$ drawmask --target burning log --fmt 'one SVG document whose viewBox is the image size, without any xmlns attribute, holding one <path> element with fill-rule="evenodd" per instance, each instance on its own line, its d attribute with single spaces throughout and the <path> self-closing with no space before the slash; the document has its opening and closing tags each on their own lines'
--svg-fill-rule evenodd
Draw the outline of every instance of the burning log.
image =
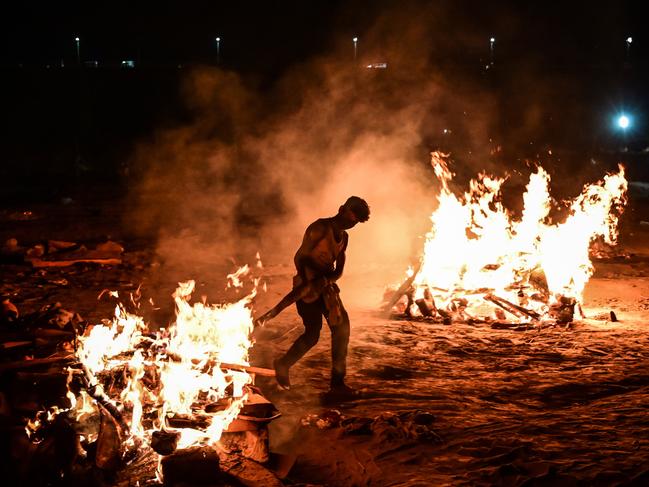
<svg viewBox="0 0 649 487">
<path fill-rule="evenodd" d="M 421 267 L 422 263 L 421 260 L 412 273 L 401 285 L 393 294 L 391 298 L 382 306 L 382 310 L 387 313 L 390 313 L 395 304 L 399 301 L 400 298 L 410 290 L 415 279 Z"/>
<path fill-rule="evenodd" d="M 563 296 L 561 296 L 557 302 L 550 306 L 550 316 L 556 319 L 557 323 L 563 323 L 563 324 L 572 322 L 574 316 L 574 312 L 576 304 L 576 299 Z"/>
<path fill-rule="evenodd" d="M 129 428 L 123 417 L 122 413 L 109 397 L 103 392 L 101 385 L 93 383 L 93 376 L 86 366 L 82 364 L 81 366 L 83 372 L 82 381 L 89 395 L 99 403 L 114 419 L 117 422 L 124 432 L 128 432 Z"/>
<path fill-rule="evenodd" d="M 115 419 L 113 412 L 108 411 L 100 402 L 99 407 L 101 420 L 100 425 L 96 448 L 95 463 L 99 468 L 106 470 L 115 470 L 121 465 L 123 437 L 122 429 Z"/>
<path fill-rule="evenodd" d="M 428 303 L 430 302 L 423 298 L 421 299 L 415 300 L 415 303 L 422 314 L 422 315 L 426 317 L 430 317 L 434 315 L 436 310 L 435 305 L 434 307 L 434 302 Z"/>
<path fill-rule="evenodd" d="M 436 176 L 441 184 L 437 208 L 431 215 L 432 229 L 426 236 L 420 265 L 391 296 L 386 293 L 384 310 L 392 313 L 395 303 L 407 317 L 411 311 L 416 315 L 430 316 L 430 307 L 420 300 L 421 292 L 432 291 L 440 314 L 442 308 L 455 320 L 471 321 L 492 314 L 491 310 L 484 314 L 484 299 L 521 322 L 536 321 L 550 317 L 562 322 L 572 321 L 573 303 L 559 303 L 549 314 L 547 305 L 563 295 L 580 302 L 592 266 L 588 257 L 588 244 L 598 238 L 614 244 L 619 214 L 626 201 L 627 182 L 621 165 L 619 172 L 606 175 L 602 181 L 585 186 L 581 194 L 570 203 L 570 210 L 564 222 L 550 222 L 549 215 L 552 207 L 549 189 L 550 175 L 540 167 L 531 175 L 524 198 L 524 208 L 520 219 L 514 219 L 502 202 L 502 186 L 504 179 L 482 174 L 470 182 L 468 191 L 459 196 L 451 190 L 452 173 L 444 154 L 433 152 L 431 162 Z M 498 296 L 513 292 L 519 292 L 519 299 L 511 302 Z M 408 309 L 402 311 L 402 295 L 409 296 Z M 454 306 L 457 298 L 467 298 L 468 305 Z M 577 225 L 576 221 L 589 223 Z"/>
<path fill-rule="evenodd" d="M 499 297 L 498 297 L 491 294 L 484 296 L 484 299 L 498 306 L 514 315 L 518 317 L 528 317 L 535 321 L 537 321 L 541 316 L 537 313 L 515 304 L 509 301 Z"/>
<path fill-rule="evenodd" d="M 205 429 L 211 424 L 211 416 L 195 413 L 191 415 L 174 414 L 176 415 L 166 417 L 166 425 L 171 428 L 180 428 Z"/>
</svg>

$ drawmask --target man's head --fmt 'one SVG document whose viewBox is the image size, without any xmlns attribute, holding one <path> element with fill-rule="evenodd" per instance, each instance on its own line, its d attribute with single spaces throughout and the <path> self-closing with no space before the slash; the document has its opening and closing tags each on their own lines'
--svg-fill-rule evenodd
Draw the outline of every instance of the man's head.
<svg viewBox="0 0 649 487">
<path fill-rule="evenodd" d="M 365 222 L 369 219 L 370 213 L 370 209 L 368 203 L 362 198 L 355 196 L 351 196 L 347 200 L 339 209 L 339 213 L 338 214 L 343 224 L 343 229 L 348 229 L 353 227 L 359 222 Z"/>
</svg>

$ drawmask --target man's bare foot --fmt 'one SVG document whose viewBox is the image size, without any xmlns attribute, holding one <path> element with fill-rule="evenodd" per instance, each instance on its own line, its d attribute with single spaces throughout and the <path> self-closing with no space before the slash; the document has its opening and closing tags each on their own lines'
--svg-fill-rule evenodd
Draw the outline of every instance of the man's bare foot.
<svg viewBox="0 0 649 487">
<path fill-rule="evenodd" d="M 279 386 L 284 389 L 289 390 L 291 385 L 289 377 L 289 367 L 282 363 L 281 359 L 276 359 L 273 363 L 276 375 L 276 380 Z"/>
</svg>

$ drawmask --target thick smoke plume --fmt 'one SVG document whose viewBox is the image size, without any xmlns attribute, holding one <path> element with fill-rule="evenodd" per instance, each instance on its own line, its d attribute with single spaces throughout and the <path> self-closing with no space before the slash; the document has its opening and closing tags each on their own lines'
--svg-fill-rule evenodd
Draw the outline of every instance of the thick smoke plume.
<svg viewBox="0 0 649 487">
<path fill-rule="evenodd" d="M 263 82 L 214 68 L 196 68 L 187 75 L 182 90 L 187 109 L 185 124 L 160 131 L 139 147 L 133 162 L 142 182 L 134 188 L 133 223 L 144 233 L 158 235 L 158 252 L 173 272 L 165 276 L 171 281 L 182 278 L 206 279 L 211 269 L 219 275 L 228 264 L 249 262 L 258 250 L 266 264 L 290 264 L 307 225 L 317 218 L 334 215 L 347 197 L 355 194 L 368 200 L 372 212 L 370 221 L 351 230 L 343 297 L 358 303 L 376 305 L 382 285 L 397 280 L 422 249 L 420 237 L 431 227 L 428 218 L 433 208 L 435 184 L 429 165 L 429 151 L 451 144 L 452 158 L 463 160 L 466 174 L 472 176 L 480 170 L 494 170 L 489 165 L 489 152 L 495 145 L 491 139 L 496 102 L 486 89 L 460 74 L 442 75 L 439 66 L 448 66 L 444 52 L 451 44 L 462 44 L 470 54 L 477 49 L 479 33 L 459 37 L 458 29 L 449 29 L 450 7 L 420 9 L 403 7 L 372 19 L 373 26 L 364 33 L 357 61 L 353 60 L 350 43 L 332 46 L 330 52 L 294 67 L 272 82 Z M 367 69 L 365 64 L 387 61 L 388 70 Z M 533 113 L 527 118 L 537 124 Z"/>
</svg>

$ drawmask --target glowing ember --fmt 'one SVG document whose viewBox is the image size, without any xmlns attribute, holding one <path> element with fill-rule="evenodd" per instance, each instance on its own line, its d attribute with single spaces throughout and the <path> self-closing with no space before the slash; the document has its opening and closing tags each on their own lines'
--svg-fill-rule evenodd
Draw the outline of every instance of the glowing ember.
<svg viewBox="0 0 649 487">
<path fill-rule="evenodd" d="M 580 305 L 586 284 L 593 272 L 588 246 L 599 236 L 609 244 L 616 244 L 618 217 L 626 201 L 627 182 L 621 165 L 618 173 L 606 175 L 602 181 L 585 186 L 581 194 L 568 205 L 568 215 L 562 223 L 553 223 L 550 219 L 551 201 L 549 191 L 550 175 L 540 166 L 531 176 L 523 197 L 524 209 L 520 220 L 513 219 L 500 201 L 500 190 L 504 180 L 483 174 L 471 181 L 469 191 L 460 197 L 452 193 L 448 186 L 452 176 L 443 153 L 432 153 L 432 165 L 442 187 L 438 199 L 438 207 L 431 216 L 432 228 L 426 237 L 421 265 L 414 278 L 414 301 L 422 300 L 442 316 L 453 313 L 461 318 L 490 317 L 501 304 L 515 320 L 522 321 L 549 319 L 553 305 L 569 302 Z M 421 316 L 421 306 L 410 305 L 409 313 Z M 496 317 L 502 317 L 503 311 L 498 310 Z"/>
</svg>

